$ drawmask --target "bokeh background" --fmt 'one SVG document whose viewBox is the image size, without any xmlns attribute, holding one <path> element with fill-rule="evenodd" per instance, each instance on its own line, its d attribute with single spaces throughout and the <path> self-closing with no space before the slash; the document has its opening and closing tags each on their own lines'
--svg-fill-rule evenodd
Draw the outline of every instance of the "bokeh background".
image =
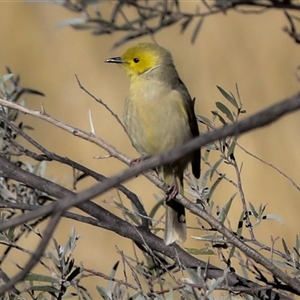
<svg viewBox="0 0 300 300">
<path fill-rule="evenodd" d="M 127 47 L 138 42 L 134 41 L 112 50 L 112 45 L 121 37 L 121 33 L 104 36 L 94 36 L 86 31 L 77 31 L 68 27 L 59 28 L 58 23 L 77 16 L 58 5 L 48 2 L 1 2 L 0 35 L 0 75 L 6 74 L 5 67 L 9 66 L 15 74 L 21 75 L 21 85 L 43 91 L 47 97 L 26 96 L 27 106 L 38 110 L 42 102 L 47 113 L 66 123 L 86 131 L 90 130 L 88 110 L 92 110 L 96 134 L 129 156 L 138 157 L 121 128 L 105 109 L 79 89 L 74 74 L 78 75 L 81 82 L 89 91 L 107 103 L 117 114 L 122 115 L 124 100 L 128 90 L 129 80 L 118 66 L 104 63 L 105 58 L 121 55 Z M 281 11 L 270 11 L 263 14 L 244 14 L 231 11 L 223 15 L 219 14 L 206 19 L 194 45 L 189 42 L 196 22 L 181 36 L 179 24 L 157 33 L 154 40 L 171 51 L 179 73 L 192 95 L 197 98 L 196 112 L 211 119 L 211 111 L 215 109 L 215 102 L 223 99 L 216 86 L 235 93 L 235 85 L 238 84 L 243 105 L 249 115 L 299 91 L 299 83 L 295 75 L 300 59 L 299 48 L 282 29 L 288 23 Z M 299 192 L 289 181 L 269 167 L 237 149 L 236 157 L 239 164 L 243 163 L 242 178 L 246 199 L 258 207 L 260 203 L 268 205 L 265 213 L 279 215 L 285 224 L 274 221 L 265 221 L 255 233 L 260 240 L 271 246 L 271 238 L 284 237 L 289 247 L 294 244 L 299 224 L 300 201 Z M 299 123 L 300 113 L 294 113 L 267 127 L 243 135 L 239 140 L 247 150 L 277 167 L 300 184 Z M 72 227 L 82 236 L 74 253 L 76 264 L 84 263 L 85 267 L 107 273 L 120 258 L 116 248 L 129 253 L 132 248 L 131 242 L 107 231 L 80 224 L 69 220 L 63 220 L 56 231 L 55 236 L 61 244 L 65 243 Z M 21 120 L 34 128 L 30 135 L 49 150 L 77 161 L 108 177 L 127 167 L 112 159 L 95 160 L 94 156 L 105 155 L 105 151 L 40 120 L 24 115 Z M 148 210 L 152 207 L 154 199 L 153 194 L 162 195 L 160 191 L 141 176 L 125 184 L 140 196 Z M 46 177 L 71 188 L 72 184 L 72 169 L 53 163 L 47 163 Z M 224 182 L 212 201 L 221 206 L 227 202 L 234 191 Z M 22 264 L 29 257 L 14 250 L 14 255 L 3 269 L 13 275 L 17 270 L 12 261 Z M 231 214 L 233 229 L 241 213 L 240 199 L 236 196 Z M 100 278 L 86 280 L 86 285 L 96 300 L 95 284 L 106 285 Z M 96 200 L 100 205 L 103 201 L 112 202 L 113 197 L 119 197 L 115 190 Z M 23 246 L 33 248 L 38 242 L 37 238 L 32 237 L 23 241 Z M 204 247 L 200 243 L 189 238 L 184 247 Z M 93 181 L 81 182 L 77 190 L 89 187 Z M 222 170 L 234 179 L 234 172 L 225 165 Z M 189 224 L 196 224 L 195 217 L 188 215 Z M 195 2 L 184 2 L 187 7 L 194 8 Z M 149 36 L 138 41 L 153 41 Z M 203 233 L 190 230 L 191 236 Z M 111 9 L 109 2 L 102 13 Z M 122 278 L 123 274 L 120 270 L 116 276 Z M 116 211 L 112 204 L 109 209 Z"/>
</svg>

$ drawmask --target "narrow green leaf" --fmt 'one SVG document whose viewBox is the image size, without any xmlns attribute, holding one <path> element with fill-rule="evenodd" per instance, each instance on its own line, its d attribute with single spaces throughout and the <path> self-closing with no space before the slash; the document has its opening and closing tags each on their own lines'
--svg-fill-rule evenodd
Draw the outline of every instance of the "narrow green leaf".
<svg viewBox="0 0 300 300">
<path fill-rule="evenodd" d="M 230 110 L 222 103 L 218 101 L 216 103 L 216 107 L 223 113 L 225 114 L 228 119 L 232 122 L 234 122 L 234 118 Z"/>
<path fill-rule="evenodd" d="M 203 279 L 202 280 L 201 272 L 196 272 L 196 270 L 191 268 L 187 268 L 187 271 L 193 283 L 198 284 L 202 283 Z"/>
<path fill-rule="evenodd" d="M 13 77 L 13 74 L 9 73 L 10 74 L 6 74 L 2 76 L 3 83 L 4 82 L 8 80 Z"/>
<path fill-rule="evenodd" d="M 93 300 L 88 293 L 84 288 L 76 287 L 79 289 L 80 293 L 81 296 L 83 300 Z"/>
<path fill-rule="evenodd" d="M 300 256 L 298 249 L 297 250 L 294 246 L 293 249 L 297 255 L 298 260 Z"/>
<path fill-rule="evenodd" d="M 199 18 L 199 20 L 196 26 L 191 39 L 191 43 L 194 44 L 200 30 L 204 20 L 204 18 Z"/>
<path fill-rule="evenodd" d="M 188 27 L 193 19 L 193 18 L 188 16 L 181 24 L 181 33 L 185 33 L 184 32 Z"/>
<path fill-rule="evenodd" d="M 296 238 L 296 249 L 300 250 L 299 249 L 300 244 L 299 246 L 299 244 L 300 240 L 299 242 L 299 237 L 297 233 Z M 299 257 L 296 257 L 296 262 L 299 263 Z"/>
<path fill-rule="evenodd" d="M 209 148 L 208 150 L 207 148 L 204 152 L 204 154 L 202 150 L 202 154 L 201 152 L 203 159 L 204 162 L 207 162 L 209 158 L 210 152 Z M 1 146 L 0 149 L 2 148 Z"/>
<path fill-rule="evenodd" d="M 12 240 L 14 236 L 15 227 L 10 227 L 8 231 L 7 236 L 9 240 Z"/>
<path fill-rule="evenodd" d="M 236 233 L 237 233 L 237 237 L 241 237 L 242 235 L 243 226 L 244 222 L 243 223 L 244 217 L 244 212 L 242 212 L 239 219 L 238 226 Z"/>
<path fill-rule="evenodd" d="M 96 288 L 98 292 L 103 298 L 105 300 L 111 300 L 111 299 L 107 293 L 106 292 L 104 288 L 100 286 L 97 285 Z"/>
<path fill-rule="evenodd" d="M 122 209 L 122 210 L 126 215 L 128 217 L 132 220 L 132 222 L 138 225 L 141 225 L 140 219 L 137 218 L 136 215 L 122 204 L 115 202 L 115 203 L 118 207 Z"/>
<path fill-rule="evenodd" d="M 37 281 L 53 283 L 58 283 L 60 279 L 49 276 L 33 273 L 31 273 L 29 274 L 25 277 L 25 280 L 32 281 Z"/>
<path fill-rule="evenodd" d="M 282 244 L 286 255 L 290 256 L 291 254 L 284 239 L 282 239 Z"/>
<path fill-rule="evenodd" d="M 223 224 L 227 216 L 231 206 L 232 202 L 234 199 L 236 195 L 236 192 L 235 194 L 231 196 L 229 200 L 222 208 L 219 215 L 218 214 L 218 218 L 219 222 Z"/>
<path fill-rule="evenodd" d="M 226 280 L 227 276 L 227 275 L 229 271 L 230 270 L 226 269 L 224 271 L 224 275 L 216 279 L 215 278 L 211 280 L 208 291 L 206 292 L 206 296 L 208 296 L 220 286 L 224 284 L 224 280 Z M 209 297 L 208 299 L 210 299 Z"/>
<path fill-rule="evenodd" d="M 202 123 L 206 124 L 211 127 L 214 127 L 213 122 L 209 119 L 203 116 L 199 115 L 196 116 L 198 121 Z"/>
<path fill-rule="evenodd" d="M 234 155 L 234 151 L 236 144 L 236 139 L 233 139 L 228 149 L 228 154 L 227 154 L 229 158 L 233 153 Z"/>
<path fill-rule="evenodd" d="M 192 237 L 197 240 L 205 240 L 205 241 L 209 240 L 213 242 L 223 240 L 223 236 L 218 234 L 206 234 L 208 235 L 203 235 L 199 237 L 194 237 L 196 236 Z"/>
<path fill-rule="evenodd" d="M 72 272 L 67 278 L 66 280 L 71 282 L 73 279 L 83 271 L 83 268 L 81 267 L 76 267 Z"/>
<path fill-rule="evenodd" d="M 151 218 L 155 218 L 154 217 L 156 214 L 159 208 L 163 205 L 164 201 L 164 199 L 162 199 L 154 205 L 149 214 L 150 219 Z"/>
<path fill-rule="evenodd" d="M 32 286 L 27 288 L 27 290 L 35 291 L 39 291 L 48 292 L 56 293 L 60 292 L 60 290 L 55 288 L 56 287 L 50 286 L 46 286 L 47 285 L 43 286 Z"/>
<path fill-rule="evenodd" d="M 73 19 L 68 19 L 63 21 L 56 26 L 59 28 L 60 28 L 68 26 L 75 26 L 82 25 L 86 23 L 86 20 L 83 18 L 71 18 Z"/>
<path fill-rule="evenodd" d="M 267 214 L 269 215 L 264 215 L 262 218 L 262 219 L 267 220 L 275 220 L 279 222 L 280 223 L 282 224 L 280 225 L 284 225 L 284 223 L 282 219 L 278 216 L 273 214 Z"/>
<path fill-rule="evenodd" d="M 212 114 L 217 117 L 218 117 L 218 118 L 223 125 L 227 125 L 227 123 L 223 117 L 216 111 L 212 111 Z"/>
<path fill-rule="evenodd" d="M 39 293 L 36 299 L 39 300 L 43 300 L 44 298 L 43 293 Z M 17 300 L 17 298 L 14 298 L 14 300 Z"/>
<path fill-rule="evenodd" d="M 114 278 L 117 270 L 118 269 L 119 261 L 117 261 L 113 267 L 110 273 L 110 278 Z M 112 280 L 111 279 L 108 283 L 108 287 L 107 291 L 109 294 L 113 294 L 114 286 L 114 281 Z"/>
<path fill-rule="evenodd" d="M 280 266 L 291 269 L 294 269 L 294 266 L 291 264 L 287 262 L 278 260 L 279 259 L 272 259 L 272 263 L 275 263 Z"/>
<path fill-rule="evenodd" d="M 243 224 L 244 216 L 244 212 L 242 212 L 239 219 L 237 231 L 235 232 L 237 232 L 237 236 L 238 238 L 242 236 Z M 236 249 L 235 245 L 234 247 L 233 245 L 232 247 L 229 254 L 228 259 L 229 260 L 234 256 Z"/>
<path fill-rule="evenodd" d="M 209 248 L 205 247 L 206 248 L 197 249 L 199 248 L 185 248 L 185 249 L 189 254 L 194 255 L 213 255 L 215 254 L 214 251 Z"/>
<path fill-rule="evenodd" d="M 63 299 L 70 299 L 70 298 L 74 299 L 74 296 L 78 296 L 77 295 L 76 293 L 67 293 L 69 294 L 65 294 L 60 298 Z"/>
<path fill-rule="evenodd" d="M 214 174 L 219 166 L 223 160 L 223 157 L 221 157 L 213 166 L 211 169 L 210 176 L 210 180 L 211 180 Z"/>
<path fill-rule="evenodd" d="M 228 94 L 224 89 L 219 86 L 217 86 L 218 89 L 224 97 L 226 99 L 235 107 L 238 109 L 239 107 L 235 98 Z"/>
<path fill-rule="evenodd" d="M 254 217 L 259 218 L 259 215 L 255 209 L 255 208 L 251 202 L 249 202 L 250 208 L 253 216 L 256 216 Z"/>
<path fill-rule="evenodd" d="M 208 197 L 208 199 L 211 199 L 214 191 L 215 191 L 216 188 L 225 176 L 225 174 L 223 174 L 223 175 L 217 178 L 217 179 L 214 183 L 210 189 Z"/>
</svg>

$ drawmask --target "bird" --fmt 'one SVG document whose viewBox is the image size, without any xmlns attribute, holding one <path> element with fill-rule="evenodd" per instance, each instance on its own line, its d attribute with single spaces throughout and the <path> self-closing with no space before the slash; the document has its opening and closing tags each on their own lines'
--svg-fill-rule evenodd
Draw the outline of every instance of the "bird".
<svg viewBox="0 0 300 300">
<path fill-rule="evenodd" d="M 112 57 L 105 60 L 106 63 L 115 63 L 120 65 L 130 78 L 129 94 L 125 101 L 123 119 L 126 130 L 133 146 L 143 158 L 149 157 L 163 153 L 180 146 L 199 135 L 198 125 L 194 109 L 195 100 L 191 98 L 187 88 L 179 76 L 174 64 L 171 53 L 163 47 L 153 43 L 139 43 L 126 50 L 124 54 L 119 57 Z M 175 242 L 185 242 L 187 235 L 185 210 L 184 206 L 175 200 L 178 193 L 183 194 L 183 180 L 184 172 L 191 161 L 193 174 L 196 178 L 200 177 L 200 168 L 201 152 L 200 147 L 192 153 L 170 164 L 162 165 L 156 169 L 159 178 L 163 180 L 169 188 L 166 198 L 166 217 L 164 235 L 164 241 L 167 246 Z"/>
</svg>

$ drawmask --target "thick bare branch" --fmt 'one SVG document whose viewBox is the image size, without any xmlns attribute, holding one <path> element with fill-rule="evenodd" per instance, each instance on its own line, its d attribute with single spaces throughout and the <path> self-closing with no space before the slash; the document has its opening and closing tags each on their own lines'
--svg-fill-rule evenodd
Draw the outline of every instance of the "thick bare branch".
<svg viewBox="0 0 300 300">
<path fill-rule="evenodd" d="M 80 193 L 71 196 L 67 196 L 63 199 L 54 203 L 40 208 L 35 211 L 22 216 L 8 222 L 9 224 L 1 224 L 0 230 L 3 230 L 11 226 L 15 226 L 29 219 L 38 217 L 45 214 L 51 214 L 60 213 L 73 206 L 84 205 L 84 202 L 133 177 L 140 173 L 158 166 L 165 163 L 170 163 L 175 160 L 199 147 L 228 136 L 235 136 L 260 127 L 265 126 L 275 121 L 284 115 L 300 108 L 300 95 L 299 93 L 294 96 L 270 107 L 244 120 L 208 133 L 191 141 L 185 145 L 179 148 L 162 155 L 154 157 L 136 166 L 134 166 Z M 226 237 L 228 241 L 237 247 L 249 257 L 269 270 L 276 277 L 288 285 L 296 294 L 300 294 L 299 282 L 295 279 L 293 279 L 276 267 L 255 250 L 241 242 L 236 236 L 205 211 L 201 209 L 186 199 L 179 195 L 176 199 L 191 211 L 204 219 Z M 144 234 L 150 234 L 148 228 L 145 233 L 143 228 L 136 228 L 132 230 L 130 238 L 141 244 L 144 243 L 152 245 L 151 241 L 155 236 L 150 235 L 151 238 L 146 240 Z M 13 104 L 15 109 L 25 112 L 23 108 L 6 100 L 0 99 L 0 104 L 9 107 Z M 3 168 L 3 161 L 0 166 L 3 175 L 10 177 L 14 175 L 15 170 Z M 43 113 L 33 112 L 26 109 L 29 114 L 43 118 L 51 123 L 51 119 Z M 167 247 L 159 242 L 159 244 L 167 256 L 168 249 L 177 246 Z M 124 227 L 120 226 L 119 235 L 128 236 L 128 231 L 123 231 Z M 119 219 L 117 223 L 125 221 Z M 92 215 L 92 212 L 88 212 Z M 179 262 L 185 264 L 181 261 Z"/>
</svg>

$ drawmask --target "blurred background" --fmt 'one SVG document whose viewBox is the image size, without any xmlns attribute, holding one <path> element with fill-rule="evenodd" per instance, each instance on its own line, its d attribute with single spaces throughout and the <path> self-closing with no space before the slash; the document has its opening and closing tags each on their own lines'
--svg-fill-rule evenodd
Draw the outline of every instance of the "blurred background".
<svg viewBox="0 0 300 300">
<path fill-rule="evenodd" d="M 21 85 L 39 90 L 47 95 L 43 98 L 38 96 L 25 96 L 28 108 L 39 110 L 42 103 L 48 114 L 66 123 L 90 132 L 88 111 L 92 110 L 96 134 L 132 158 L 138 156 L 120 127 L 108 112 L 80 89 L 75 78 L 75 73 L 85 88 L 109 105 L 118 115 L 122 115 L 124 101 L 129 87 L 129 80 L 119 66 L 103 63 L 106 58 L 120 55 L 131 45 L 141 41 L 153 42 L 149 36 L 112 49 L 113 44 L 122 37 L 121 33 L 104 36 L 93 36 L 89 31 L 77 31 L 69 27 L 58 28 L 59 23 L 77 15 L 54 3 L 42 2 L 36 3 L 6 2 L 1 4 L 0 33 L 1 44 L 0 57 L 0 75 L 6 74 L 5 66 L 9 66 L 13 73 L 21 75 Z M 235 93 L 235 85 L 238 84 L 241 99 L 248 116 L 276 102 L 294 94 L 300 89 L 295 73 L 300 60 L 299 46 L 282 30 L 287 22 L 281 11 L 270 11 L 263 14 L 243 14 L 231 11 L 229 13 L 212 16 L 206 19 L 194 44 L 190 43 L 193 25 L 184 34 L 180 34 L 180 26 L 176 25 L 161 31 L 154 36 L 157 43 L 171 51 L 178 71 L 193 97 L 197 97 L 196 114 L 210 118 L 216 101 L 225 101 L 215 85 Z M 271 238 L 284 237 L 290 248 L 294 243 L 298 228 L 300 205 L 299 191 L 285 178 L 266 165 L 237 149 L 236 156 L 237 162 L 243 166 L 241 175 L 246 199 L 255 205 L 267 204 L 266 213 L 280 216 L 285 225 L 275 221 L 265 221 L 256 234 L 257 238 L 271 246 Z M 252 153 L 277 167 L 300 185 L 299 122 L 300 112 L 285 117 L 272 125 L 246 134 L 239 139 L 240 144 Z M 75 264 L 83 263 L 86 268 L 97 270 L 107 274 L 120 257 L 116 249 L 130 253 L 133 243 L 110 232 L 62 219 L 55 235 L 60 243 L 65 243 L 72 228 L 82 236 L 75 251 Z M 30 116 L 23 116 L 22 120 L 35 129 L 29 134 L 46 148 L 62 156 L 66 156 L 108 177 L 127 167 L 112 159 L 97 160 L 93 157 L 107 154 L 102 149 Z M 140 197 L 149 212 L 154 202 L 154 194 L 162 196 L 161 192 L 144 178 L 140 176 L 125 184 Z M 72 189 L 72 169 L 53 163 L 47 163 L 46 177 Z M 222 183 L 213 200 L 219 206 L 223 206 L 234 192 L 228 184 Z M 4 270 L 13 275 L 17 270 L 12 261 L 21 264 L 29 258 L 16 251 Z M 236 197 L 230 216 L 234 230 L 241 213 L 240 198 Z M 95 284 L 106 285 L 99 277 L 86 280 L 86 285 L 96 298 Z M 102 205 L 103 200 L 111 202 L 120 196 L 113 190 L 95 201 Z M 204 245 L 190 238 L 183 247 L 200 248 Z M 25 247 L 34 247 L 40 239 L 32 237 L 23 241 Z M 234 171 L 223 165 L 222 171 L 235 180 Z M 78 190 L 91 186 L 95 182 L 87 180 L 79 184 Z M 188 224 L 196 226 L 195 217 L 188 214 Z M 188 235 L 202 235 L 199 231 L 190 230 Z M 105 205 L 112 211 L 116 211 L 113 205 Z M 123 274 L 120 270 L 116 277 L 122 278 Z M 282 249 L 281 242 L 277 242 L 278 248 Z M 186 6 L 195 4 L 187 1 Z M 111 8 L 108 2 L 107 14 Z M 204 125 L 200 131 L 206 131 Z"/>
</svg>

